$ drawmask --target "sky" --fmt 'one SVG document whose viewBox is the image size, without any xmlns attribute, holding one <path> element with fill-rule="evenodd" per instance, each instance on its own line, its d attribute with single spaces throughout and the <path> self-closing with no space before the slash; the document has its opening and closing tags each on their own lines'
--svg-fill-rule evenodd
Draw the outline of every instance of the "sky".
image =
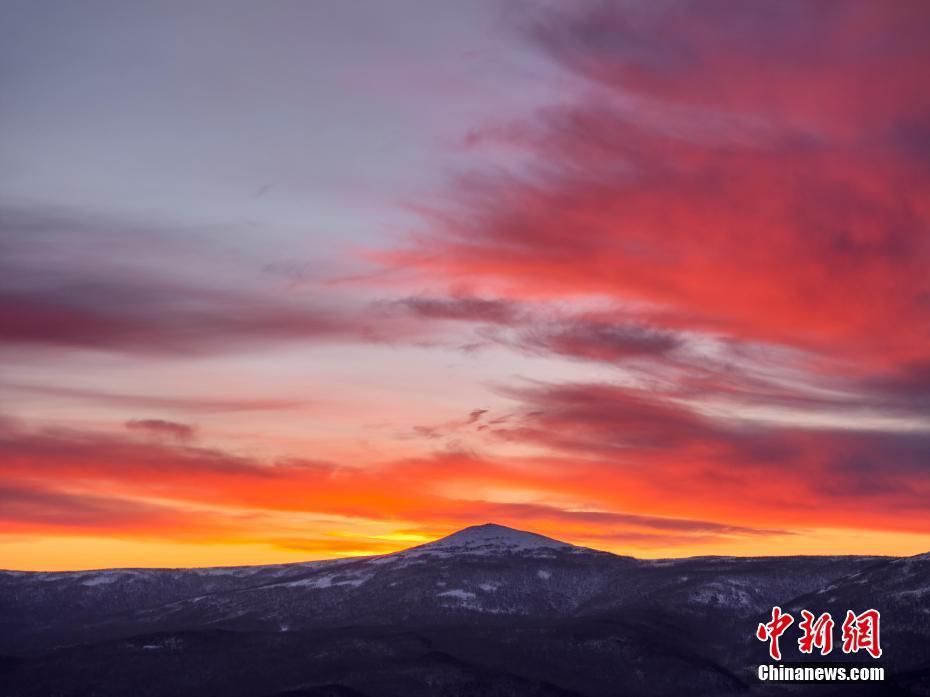
<svg viewBox="0 0 930 697">
<path fill-rule="evenodd" d="M 630 556 L 915 553 L 930 551 L 930 70 L 930 4 L 917 0 L 529 2 L 374 1 L 162 2 L 7 0 L 0 13 L 0 568 L 52 570 L 111 567 L 241 565 L 387 553 L 489 520 Z"/>
</svg>

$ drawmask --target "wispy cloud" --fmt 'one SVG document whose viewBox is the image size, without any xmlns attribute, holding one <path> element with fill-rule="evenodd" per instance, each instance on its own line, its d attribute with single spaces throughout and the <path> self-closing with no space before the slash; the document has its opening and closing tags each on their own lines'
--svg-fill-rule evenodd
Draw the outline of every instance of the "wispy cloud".
<svg viewBox="0 0 930 697">
<path fill-rule="evenodd" d="M 5 210 L 0 225 L 0 245 L 6 250 L 0 265 L 0 342 L 6 346 L 57 350 L 90 349 L 146 356 L 173 355 L 185 356 L 247 352 L 287 342 L 377 342 L 404 335 L 404 328 L 384 322 L 377 325 L 363 310 L 330 297 L 326 303 L 312 302 L 306 295 L 247 283 L 219 274 L 212 257 L 217 251 L 205 243 L 180 243 L 185 231 L 147 227 L 139 231 L 132 223 L 96 217 L 84 213 L 53 211 L 38 208 Z M 198 266 L 210 270 L 210 274 L 198 274 Z M 233 267 L 225 273 L 245 273 Z"/>
</svg>

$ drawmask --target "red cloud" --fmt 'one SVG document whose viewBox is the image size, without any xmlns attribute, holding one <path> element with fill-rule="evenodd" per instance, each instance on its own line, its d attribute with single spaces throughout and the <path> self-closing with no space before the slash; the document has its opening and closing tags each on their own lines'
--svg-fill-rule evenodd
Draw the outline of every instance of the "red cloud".
<svg viewBox="0 0 930 697">
<path fill-rule="evenodd" d="M 494 129 L 494 136 L 518 142 L 534 156 L 526 170 L 504 174 L 478 172 L 462 179 L 456 193 L 463 214 L 443 213 L 431 221 L 434 233 L 417 248 L 388 255 L 394 262 L 418 266 L 443 279 L 462 279 L 513 295 L 563 299 L 592 294 L 640 304 L 643 319 L 662 327 L 709 330 L 742 338 L 783 344 L 863 362 L 879 374 L 900 362 L 926 361 L 930 294 L 930 205 L 929 130 L 918 126 L 930 119 L 930 51 L 923 35 L 930 18 L 927 3 L 719 3 L 718 12 L 696 2 L 634 4 L 590 3 L 582 9 L 528 17 L 524 28 L 539 45 L 588 86 L 572 104 L 542 112 L 517 127 Z"/>
<path fill-rule="evenodd" d="M 309 513 L 418 524 L 435 533 L 478 520 L 499 520 L 580 539 L 609 535 L 647 545 L 686 544 L 721 538 L 785 535 L 798 528 L 829 526 L 917 532 L 925 530 L 930 483 L 922 466 L 930 449 L 930 440 L 917 434 L 903 437 L 777 430 L 735 431 L 638 398 L 625 401 L 622 393 L 576 386 L 525 393 L 524 428 L 496 432 L 496 436 L 550 448 L 549 457 L 491 459 L 453 453 L 395 462 L 373 463 L 362 469 L 309 461 L 264 462 L 211 449 L 75 432 L 25 432 L 5 429 L 0 440 L 0 479 L 15 505 L 5 508 L 5 528 L 34 535 L 59 530 L 72 534 L 265 541 L 288 539 L 288 547 L 299 545 L 291 529 L 272 519 L 273 514 Z M 539 499 L 573 500 L 574 506 L 487 501 L 483 494 L 486 490 L 534 492 Z M 653 432 L 640 433 L 643 422 L 653 423 Z"/>
</svg>

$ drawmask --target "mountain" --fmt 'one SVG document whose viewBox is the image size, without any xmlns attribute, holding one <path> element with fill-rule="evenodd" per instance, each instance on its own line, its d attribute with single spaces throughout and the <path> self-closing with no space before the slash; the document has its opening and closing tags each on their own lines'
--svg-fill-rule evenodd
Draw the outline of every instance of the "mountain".
<svg viewBox="0 0 930 697">
<path fill-rule="evenodd" d="M 467 528 L 439 540 L 388 555 L 284 565 L 203 569 L 126 569 L 57 573 L 0 572 L 0 695 L 218 695 L 268 697 L 275 695 L 643 695 L 780 693 L 777 687 L 758 683 L 755 667 L 769 662 L 766 645 L 753 637 L 757 624 L 769 618 L 773 604 L 791 612 L 831 610 L 840 623 L 846 610 L 881 609 L 883 658 L 873 664 L 886 666 L 887 677 L 878 694 L 930 694 L 930 555 L 901 559 L 877 557 L 794 557 L 639 560 L 576 546 L 532 533 L 489 524 Z M 781 643 L 786 659 L 797 660 L 796 636 L 787 634 Z M 863 694 L 867 685 L 838 684 L 837 695 Z M 784 690 L 833 694 L 831 686 L 793 686 Z"/>
</svg>

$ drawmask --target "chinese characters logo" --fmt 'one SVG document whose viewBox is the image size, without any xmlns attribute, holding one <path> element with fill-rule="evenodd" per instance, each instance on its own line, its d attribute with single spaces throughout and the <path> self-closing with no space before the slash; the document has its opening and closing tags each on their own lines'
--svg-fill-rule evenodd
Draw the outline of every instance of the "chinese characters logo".
<svg viewBox="0 0 930 697">
<path fill-rule="evenodd" d="M 842 651 L 847 654 L 854 653 L 864 650 L 874 658 L 879 658 L 882 654 L 879 631 L 880 613 L 874 609 L 869 609 L 858 615 L 849 609 L 842 625 Z M 832 652 L 834 646 L 833 637 L 834 621 L 830 613 L 824 612 L 817 617 L 807 610 L 801 610 L 802 620 L 797 624 L 803 635 L 798 640 L 799 652 L 811 654 L 815 648 L 824 656 Z M 783 613 L 780 607 L 774 605 L 769 623 L 759 623 L 756 633 L 757 640 L 769 642 L 769 654 L 773 660 L 782 660 L 779 639 L 794 622 L 794 618 L 791 614 Z"/>
</svg>

